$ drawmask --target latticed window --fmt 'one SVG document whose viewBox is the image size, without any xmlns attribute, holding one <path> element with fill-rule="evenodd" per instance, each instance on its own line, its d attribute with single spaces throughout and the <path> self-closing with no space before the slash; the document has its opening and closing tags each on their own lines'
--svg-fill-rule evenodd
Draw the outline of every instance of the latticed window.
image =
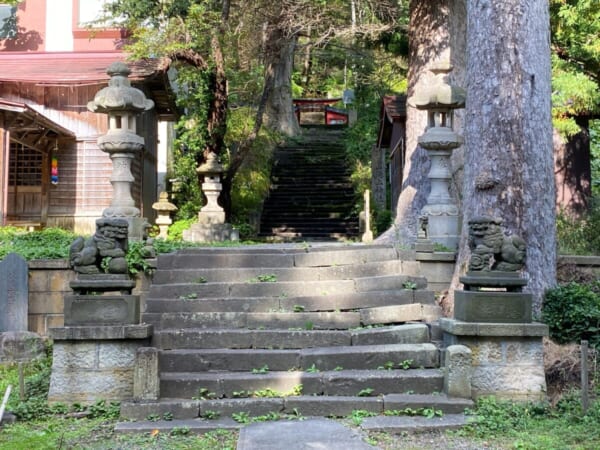
<svg viewBox="0 0 600 450">
<path fill-rule="evenodd" d="M 42 182 L 42 154 L 28 147 L 15 143 L 11 143 L 10 157 L 9 186 L 41 186 Z"/>
</svg>

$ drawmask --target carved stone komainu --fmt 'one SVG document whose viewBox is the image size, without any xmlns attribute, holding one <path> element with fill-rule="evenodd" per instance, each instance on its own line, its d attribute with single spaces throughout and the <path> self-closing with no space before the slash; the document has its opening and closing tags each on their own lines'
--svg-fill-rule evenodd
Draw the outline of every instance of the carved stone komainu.
<svg viewBox="0 0 600 450">
<path fill-rule="evenodd" d="M 501 227 L 502 219 L 486 216 L 479 216 L 469 220 L 469 245 L 471 252 L 471 257 L 469 263 L 469 271 L 500 271 L 511 272 L 521 270 L 524 266 L 526 254 L 526 245 L 524 240 L 516 235 L 508 236 L 504 234 Z"/>
<path fill-rule="evenodd" d="M 77 273 L 84 274 L 97 274 L 107 272 L 113 274 L 127 274 L 127 263 L 125 258 L 128 247 L 128 222 L 123 219 L 104 218 L 96 220 L 96 232 L 92 237 L 85 240 L 81 237 L 77 238 L 71 245 L 70 250 L 70 263 L 72 267 Z"/>
</svg>

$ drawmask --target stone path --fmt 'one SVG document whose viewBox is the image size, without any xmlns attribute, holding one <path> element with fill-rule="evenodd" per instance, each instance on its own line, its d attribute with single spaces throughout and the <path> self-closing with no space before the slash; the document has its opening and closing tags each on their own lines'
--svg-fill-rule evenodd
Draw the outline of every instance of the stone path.
<svg viewBox="0 0 600 450">
<path fill-rule="evenodd" d="M 356 431 L 346 427 L 333 420 L 321 418 L 315 418 L 298 421 L 284 421 L 257 423 L 249 425 L 241 429 L 237 447 L 237 450 L 363 450 L 377 450 L 378 448 L 364 442 L 362 436 Z"/>
</svg>

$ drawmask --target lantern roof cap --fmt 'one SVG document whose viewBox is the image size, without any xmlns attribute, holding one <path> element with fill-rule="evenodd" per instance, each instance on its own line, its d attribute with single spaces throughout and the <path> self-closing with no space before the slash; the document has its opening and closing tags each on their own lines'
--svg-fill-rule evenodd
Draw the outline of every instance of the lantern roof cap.
<svg viewBox="0 0 600 450">
<path fill-rule="evenodd" d="M 124 111 L 141 112 L 149 110 L 154 107 L 154 102 L 146 98 L 145 94 L 139 89 L 132 87 L 128 77 L 131 71 L 127 65 L 121 61 L 116 61 L 109 66 L 106 71 L 110 78 L 107 86 L 96 93 L 93 101 L 88 102 L 88 110 L 95 112 L 108 114 L 114 111 Z"/>
<path fill-rule="evenodd" d="M 196 170 L 199 174 L 218 174 L 223 172 L 224 170 L 223 166 L 219 163 L 216 155 L 212 152 L 210 152 L 207 157 L 207 159 L 205 163 L 199 166 Z"/>
<path fill-rule="evenodd" d="M 432 84 L 424 86 L 417 90 L 411 102 L 417 109 L 448 109 L 448 110 L 461 108 L 465 107 L 466 91 L 461 87 L 451 84 L 446 80 L 446 76 L 452 71 L 453 67 L 448 60 L 441 60 L 432 64 L 430 71 L 435 74 L 435 78 Z"/>
<path fill-rule="evenodd" d="M 167 192 L 161 191 L 159 195 L 159 198 L 158 202 L 153 203 L 152 208 L 157 211 L 175 211 L 178 209 L 173 203 L 169 202 L 168 198 L 169 196 Z"/>
</svg>

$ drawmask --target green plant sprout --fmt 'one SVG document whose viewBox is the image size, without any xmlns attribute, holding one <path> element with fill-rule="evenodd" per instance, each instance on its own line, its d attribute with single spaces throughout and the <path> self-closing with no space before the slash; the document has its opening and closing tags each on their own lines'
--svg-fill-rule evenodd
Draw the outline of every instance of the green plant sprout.
<svg viewBox="0 0 600 450">
<path fill-rule="evenodd" d="M 268 365 L 263 365 L 262 367 L 258 368 L 253 368 L 252 370 L 252 374 L 265 374 L 269 372 L 269 368 Z"/>
</svg>

